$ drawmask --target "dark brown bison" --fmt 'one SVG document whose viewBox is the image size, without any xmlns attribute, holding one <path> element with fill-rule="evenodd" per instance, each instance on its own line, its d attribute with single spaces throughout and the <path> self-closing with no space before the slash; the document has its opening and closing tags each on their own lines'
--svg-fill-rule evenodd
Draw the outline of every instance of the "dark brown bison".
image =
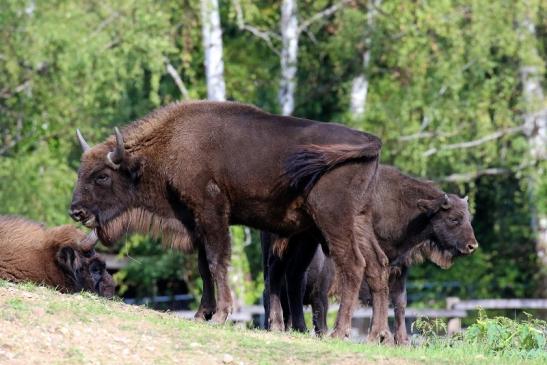
<svg viewBox="0 0 547 365">
<path fill-rule="evenodd" d="M 303 305 L 310 305 L 312 310 L 312 319 L 315 333 L 319 336 L 323 336 L 328 330 L 327 326 L 328 298 L 332 295 L 337 295 L 335 268 L 331 259 L 326 255 L 318 244 L 313 258 L 302 278 L 290 271 L 285 272 L 282 280 L 280 297 L 283 311 L 283 319 L 287 330 L 291 328 L 305 333 L 307 330 L 302 312 L 298 310 Z M 391 270 L 389 282 L 389 290 L 390 300 L 395 312 L 395 340 L 397 344 L 404 345 L 409 344 L 408 336 L 405 323 L 406 297 L 406 280 L 410 266 L 429 260 L 445 270 L 451 266 L 455 257 L 454 252 L 450 249 L 439 247 L 434 242 L 426 241 L 413 248 L 406 254 L 395 260 L 391 265 Z M 265 329 L 269 328 L 269 265 L 280 258 L 272 252 L 270 243 L 274 238 L 272 234 L 266 232 L 262 232 L 263 249 L 265 260 L 264 268 L 265 284 L 263 299 L 265 310 Z M 364 305 L 370 305 L 372 298 L 367 282 L 363 279 L 359 293 L 359 302 Z M 295 267 L 289 263 L 288 268 Z"/>
<path fill-rule="evenodd" d="M 185 249 L 200 248 L 200 273 L 206 277 L 211 275 L 218 294 L 218 303 L 211 299 L 201 303 L 197 316 L 204 317 L 214 311 L 212 321 L 222 323 L 233 308 L 227 278 L 231 247 L 229 232 L 229 224 L 241 224 L 273 232 L 285 237 L 299 236 L 326 241 L 343 283 L 340 310 L 334 335 L 342 337 L 350 331 L 351 304 L 357 293 L 365 265 L 362 250 L 369 246 L 359 227 L 367 210 L 367 188 L 376 172 L 381 143 L 377 137 L 339 125 L 270 114 L 252 106 L 228 102 L 189 102 L 169 105 L 128 126 L 105 142 L 91 148 L 79 134 L 79 138 L 83 151 L 70 213 L 73 218 L 96 230 L 100 239 L 108 244 L 129 230 L 151 231 L 163 235 L 166 243 Z M 387 258 L 367 263 L 367 269 L 387 270 Z"/>
<path fill-rule="evenodd" d="M 105 262 L 90 247 L 96 239 L 93 235 L 86 236 L 83 232 L 70 225 L 65 225 L 53 228 L 46 228 L 42 225 L 19 217 L 7 216 L 0 216 L 0 278 L 16 282 L 29 281 L 54 287 L 65 293 L 73 293 L 85 290 L 110 298 L 114 295 L 115 285 L 111 275 L 106 271 Z"/>
<path fill-rule="evenodd" d="M 478 246 L 471 224 L 467 201 L 452 194 L 447 195 L 431 183 L 412 178 L 389 166 L 380 165 L 370 190 L 370 215 L 364 226 L 358 227 L 367 232 L 373 232 L 368 238 L 378 243 L 394 267 L 398 267 L 406 275 L 406 268 L 420 257 L 430 259 L 441 266 L 449 266 L 453 257 L 472 253 Z M 305 270 L 317 249 L 318 242 L 292 242 L 282 238 L 277 238 L 273 251 L 284 252 L 281 258 L 273 256 L 268 262 L 268 268 L 266 288 L 270 295 L 268 306 L 270 325 L 272 321 L 283 322 L 282 305 L 279 301 L 281 285 L 287 276 L 287 289 L 293 327 L 299 330 L 305 330 L 302 308 L 303 282 Z M 392 337 L 387 324 L 387 311 L 388 303 L 378 303 L 374 298 L 379 294 L 383 301 L 387 296 L 388 287 L 384 278 L 370 275 L 366 270 L 364 279 L 368 285 L 373 307 L 376 305 L 374 316 L 382 316 L 376 320 L 383 325 L 375 328 L 374 321 L 369 335 L 369 340 L 379 339 L 390 342 Z M 404 309 L 406 305 L 404 276 L 390 275 L 388 270 L 389 279 L 396 315 L 396 342 L 405 344 L 408 340 L 404 326 Z M 374 261 L 375 252 L 369 252 L 365 257 L 367 264 Z"/>
</svg>

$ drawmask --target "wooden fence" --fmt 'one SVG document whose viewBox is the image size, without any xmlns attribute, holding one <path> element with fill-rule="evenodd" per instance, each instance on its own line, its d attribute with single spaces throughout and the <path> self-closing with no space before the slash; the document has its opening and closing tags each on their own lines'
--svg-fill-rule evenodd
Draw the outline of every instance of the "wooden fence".
<svg viewBox="0 0 547 365">
<path fill-rule="evenodd" d="M 447 300 L 447 309 L 419 308 L 406 308 L 406 319 L 427 318 L 446 318 L 448 321 L 448 333 L 450 334 L 461 331 L 461 320 L 468 316 L 468 312 L 482 308 L 486 310 L 493 309 L 515 309 L 519 310 L 536 309 L 547 310 L 547 299 L 492 299 L 470 300 L 461 300 L 455 297 L 449 297 Z M 230 320 L 235 323 L 246 325 L 253 322 L 263 324 L 264 307 L 257 305 L 241 307 L 230 316 Z M 370 320 L 372 316 L 372 308 L 359 308 L 353 313 L 353 320 Z M 193 318 L 195 311 L 175 311 L 174 313 L 184 318 Z M 329 312 L 335 312 L 339 309 L 337 304 L 329 306 Z M 388 315 L 393 318 L 393 311 L 391 308 Z M 311 311 L 307 307 L 305 311 Z"/>
</svg>

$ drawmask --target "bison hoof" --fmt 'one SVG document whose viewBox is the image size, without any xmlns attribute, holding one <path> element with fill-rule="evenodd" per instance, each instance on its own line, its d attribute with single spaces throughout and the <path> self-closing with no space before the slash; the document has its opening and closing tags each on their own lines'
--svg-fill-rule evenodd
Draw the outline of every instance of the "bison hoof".
<svg viewBox="0 0 547 365">
<path fill-rule="evenodd" d="M 394 338 L 390 331 L 388 330 L 382 330 L 380 331 L 374 332 L 374 331 L 369 334 L 367 338 L 367 342 L 372 343 L 374 343 L 386 345 L 392 345 L 396 342 L 394 342 Z"/>
<path fill-rule="evenodd" d="M 228 311 L 217 311 L 213 316 L 210 321 L 216 324 L 223 324 L 225 323 L 227 318 L 228 318 Z"/>
<path fill-rule="evenodd" d="M 407 335 L 408 334 L 401 335 L 403 334 L 395 334 L 395 343 L 400 346 L 408 346 L 410 345 L 410 341 Z"/>
<path fill-rule="evenodd" d="M 270 321 L 269 326 L 270 331 L 277 332 L 283 332 L 285 329 L 285 327 L 282 321 Z"/>
<path fill-rule="evenodd" d="M 349 337 L 349 332 L 344 330 L 339 329 L 335 329 L 330 336 L 331 338 L 344 339 Z"/>
<path fill-rule="evenodd" d="M 197 321 L 207 321 L 211 319 L 215 312 L 215 311 L 216 310 L 212 309 L 201 308 L 195 313 L 194 318 Z"/>
</svg>

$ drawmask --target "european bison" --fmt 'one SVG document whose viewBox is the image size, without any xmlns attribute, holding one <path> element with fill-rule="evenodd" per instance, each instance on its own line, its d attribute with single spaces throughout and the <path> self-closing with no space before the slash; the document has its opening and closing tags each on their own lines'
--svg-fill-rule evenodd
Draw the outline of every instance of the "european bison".
<svg viewBox="0 0 547 365">
<path fill-rule="evenodd" d="M 322 248 L 318 245 L 311 262 L 304 274 L 300 285 L 294 285 L 300 279 L 287 272 L 282 280 L 281 291 L 281 301 L 285 326 L 287 330 L 291 328 L 303 332 L 307 331 L 303 316 L 299 317 L 301 311 L 290 311 L 297 306 L 311 305 L 314 330 L 318 336 L 323 336 L 328 330 L 327 326 L 328 296 L 337 294 L 335 269 L 332 260 L 324 254 Z M 410 266 L 428 260 L 445 269 L 451 266 L 455 257 L 452 250 L 437 246 L 434 242 L 426 241 L 413 248 L 406 254 L 395 260 L 391 265 L 391 271 L 389 281 L 389 291 L 391 303 L 394 307 L 395 317 L 395 337 L 396 343 L 405 345 L 409 343 L 405 325 L 406 293 L 406 280 Z M 270 233 L 262 232 L 261 238 L 263 245 L 265 276 L 265 286 L 263 303 L 265 308 L 265 328 L 269 328 L 269 286 L 268 267 L 272 261 L 280 260 L 271 250 L 272 240 L 276 240 Z M 362 280 L 358 301 L 364 305 L 370 305 L 372 296 L 366 280 Z M 299 298 L 302 298 L 302 303 L 298 303 Z M 297 296 L 293 293 L 301 291 Z M 292 291 L 290 295 L 288 289 Z"/>
<path fill-rule="evenodd" d="M 342 281 L 341 306 L 334 335 L 342 337 L 350 331 L 351 304 L 357 293 L 364 269 L 363 249 L 373 250 L 360 230 L 354 228 L 360 226 L 367 208 L 367 188 L 376 173 L 381 143 L 377 137 L 339 125 L 270 114 L 252 106 L 230 102 L 187 102 L 166 106 L 131 124 L 102 143 L 91 148 L 79 133 L 79 140 L 84 152 L 82 157 L 70 212 L 74 219 L 97 231 L 99 238 L 107 244 L 131 229 L 167 234 L 166 242 L 183 249 L 200 248 L 200 273 L 206 277 L 212 275 L 218 294 L 218 303 L 212 307 L 202 301 L 197 316 L 204 318 L 214 310 L 213 322 L 223 323 L 233 308 L 227 277 L 231 248 L 229 232 L 229 224 L 241 224 L 279 234 L 283 236 L 326 240 Z M 367 263 L 367 268 L 387 269 L 387 258 L 381 261 Z"/>
<path fill-rule="evenodd" d="M 428 256 L 441 265 L 448 264 L 454 256 L 471 254 L 478 246 L 471 224 L 466 198 L 462 199 L 452 194 L 447 195 L 430 182 L 422 181 L 403 174 L 393 167 L 381 164 L 369 191 L 371 204 L 369 220 L 359 227 L 366 232 L 371 232 L 368 240 L 376 240 L 393 265 L 402 267 L 403 274 L 416 255 Z M 274 251 L 285 251 L 281 259 L 273 257 L 269 261 L 266 287 L 269 291 L 270 299 L 268 304 L 269 320 L 283 321 L 282 306 L 278 305 L 281 287 L 285 274 L 289 279 L 287 288 L 289 295 L 292 325 L 299 330 L 305 330 L 302 308 L 303 281 L 304 273 L 316 250 L 318 243 L 309 241 L 293 243 L 280 237 L 274 247 Z M 375 304 L 375 298 L 379 293 L 382 300 L 387 297 L 389 278 L 389 269 L 388 278 L 371 276 L 367 271 L 364 277 L 370 290 L 374 312 L 372 327 L 369 336 L 370 341 L 379 339 L 391 343 L 391 335 L 387 323 L 387 302 Z M 404 298 L 393 296 L 396 314 L 396 342 L 403 343 L 408 342 L 404 325 Z M 391 283 L 394 293 L 405 293 L 404 280 L 394 280 L 392 276 Z M 366 255 L 367 263 L 373 261 L 374 251 Z M 374 320 L 376 315 L 381 316 L 376 323 L 381 323 L 381 327 L 375 327 Z M 307 251 L 302 253 L 304 247 Z"/>
<path fill-rule="evenodd" d="M 89 250 L 95 239 L 93 235 L 86 236 L 83 232 L 70 225 L 65 225 L 49 229 L 40 224 L 19 217 L 7 216 L 0 216 L 0 278 L 16 282 L 29 281 L 57 288 L 63 292 L 72 293 L 84 290 L 90 291 L 102 296 L 110 298 L 114 295 L 115 285 L 111 276 L 106 270 L 104 261 L 97 255 L 93 249 Z"/>
</svg>

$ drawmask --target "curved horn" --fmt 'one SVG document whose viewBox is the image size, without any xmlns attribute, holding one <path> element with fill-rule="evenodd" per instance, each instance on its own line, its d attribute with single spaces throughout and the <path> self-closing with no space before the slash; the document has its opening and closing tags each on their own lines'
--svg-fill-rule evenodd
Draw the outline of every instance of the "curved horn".
<svg viewBox="0 0 547 365">
<path fill-rule="evenodd" d="M 116 146 L 115 150 L 108 153 L 107 158 L 109 164 L 112 168 L 117 169 L 119 168 L 125 152 L 124 145 L 123 137 L 121 133 L 117 127 L 115 127 L 116 142 Z"/>
<path fill-rule="evenodd" d="M 84 153 L 88 150 L 90 149 L 90 147 L 87 142 L 86 142 L 79 129 L 77 129 L 76 132 L 79 143 Z"/>
<path fill-rule="evenodd" d="M 85 252 L 91 251 L 95 246 L 98 242 L 98 238 L 97 234 L 95 230 L 93 230 L 88 234 L 87 234 L 85 238 L 78 242 L 78 245 L 81 250 Z"/>
<path fill-rule="evenodd" d="M 450 201 L 447 194 L 445 193 L 443 197 L 444 199 L 444 201 L 442 205 L 440 206 L 444 209 L 449 209 L 451 206 Z"/>
</svg>

